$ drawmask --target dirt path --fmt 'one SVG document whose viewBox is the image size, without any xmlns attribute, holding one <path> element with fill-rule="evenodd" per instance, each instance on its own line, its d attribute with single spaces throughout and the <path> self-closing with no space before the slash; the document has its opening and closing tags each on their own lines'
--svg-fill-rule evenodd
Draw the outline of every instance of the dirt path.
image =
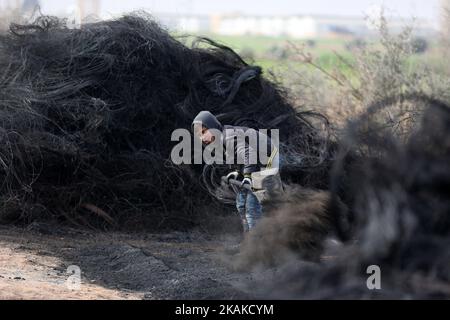
<svg viewBox="0 0 450 320">
<path fill-rule="evenodd" d="M 26 229 L 0 227 L 0 299 L 239 299 L 254 298 L 248 284 L 254 280 L 251 274 L 233 273 L 226 265 L 223 253 L 225 247 L 237 242 L 237 239 L 230 236 L 214 236 L 193 232 L 189 233 L 175 232 L 167 234 L 142 234 L 96 233 L 82 230 L 54 227 L 41 224 L 34 224 Z M 81 270 L 81 283 L 79 288 L 74 287 L 69 267 Z"/>
</svg>

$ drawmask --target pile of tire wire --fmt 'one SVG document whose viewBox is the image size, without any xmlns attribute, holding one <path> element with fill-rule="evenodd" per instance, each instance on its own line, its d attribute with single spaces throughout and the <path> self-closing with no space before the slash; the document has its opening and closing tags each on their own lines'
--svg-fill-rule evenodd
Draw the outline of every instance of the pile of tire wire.
<svg viewBox="0 0 450 320">
<path fill-rule="evenodd" d="M 217 115 L 222 123 L 269 129 L 280 129 L 280 138 L 287 161 L 285 179 L 313 187 L 325 187 L 328 182 L 327 174 L 331 159 L 327 120 L 319 114 L 294 107 L 283 88 L 272 78 L 263 76 L 261 68 L 248 65 L 232 49 L 205 38 L 198 38 L 188 46 L 185 40 L 173 37 L 150 16 L 142 12 L 127 15 L 118 19 L 82 25 L 78 28 L 68 28 L 65 19 L 47 16 L 38 17 L 33 23 L 22 25 L 12 24 L 8 33 L 0 35 L 0 221 L 26 224 L 37 219 L 46 219 L 99 228 L 170 227 L 189 227 L 206 212 L 222 212 L 230 210 L 210 194 L 207 189 L 217 184 L 222 174 L 228 170 L 227 166 L 174 165 L 169 157 L 175 142 L 170 141 L 172 132 L 180 128 L 190 129 L 191 121 L 200 110 L 208 110 Z"/>
</svg>

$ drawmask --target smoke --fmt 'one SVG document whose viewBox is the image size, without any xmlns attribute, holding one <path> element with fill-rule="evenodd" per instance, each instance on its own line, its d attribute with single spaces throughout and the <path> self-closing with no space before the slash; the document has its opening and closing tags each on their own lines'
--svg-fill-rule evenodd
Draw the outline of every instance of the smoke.
<svg viewBox="0 0 450 320">
<path fill-rule="evenodd" d="M 285 186 L 285 191 L 281 194 L 271 198 L 264 207 L 264 217 L 258 224 L 247 236 L 243 242 L 239 253 L 234 260 L 234 268 L 244 270 L 257 266 L 273 267 L 285 263 L 294 258 L 312 261 L 319 261 L 322 253 L 325 239 L 333 233 L 333 218 L 330 210 L 331 196 L 329 192 L 304 188 L 299 186 Z M 341 214 L 345 214 L 346 210 L 344 205 L 340 203 Z"/>
<path fill-rule="evenodd" d="M 369 107 L 367 114 L 350 124 L 341 147 L 341 152 L 333 169 L 331 194 L 290 187 L 285 195 L 286 204 L 278 207 L 244 243 L 241 253 L 236 256 L 236 263 L 244 268 L 258 261 L 268 262 L 268 266 L 277 266 L 276 271 L 260 285 L 260 294 L 266 298 L 305 299 L 367 299 L 371 298 L 388 299 L 441 299 L 450 297 L 450 170 L 450 107 L 437 100 L 420 96 L 411 96 L 384 100 Z M 380 125 L 380 112 L 398 100 L 406 100 L 415 104 L 426 104 L 427 107 L 406 140 Z M 367 284 L 371 266 L 380 267 L 381 290 L 370 290 Z M 337 191 L 341 192 L 342 188 L 351 195 L 346 196 L 349 215 L 343 214 L 345 208 L 334 205 L 339 201 Z M 330 241 L 323 241 L 334 231 L 341 236 L 341 244 L 330 245 Z M 319 262 L 315 253 L 321 253 Z"/>
</svg>

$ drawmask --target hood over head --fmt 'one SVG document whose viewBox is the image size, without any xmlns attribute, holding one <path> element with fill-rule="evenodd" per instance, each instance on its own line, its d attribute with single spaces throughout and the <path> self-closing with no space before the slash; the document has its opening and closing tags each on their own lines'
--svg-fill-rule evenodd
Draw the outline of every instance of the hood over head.
<svg viewBox="0 0 450 320">
<path fill-rule="evenodd" d="M 207 128 L 210 129 L 214 129 L 222 131 L 223 130 L 223 126 L 222 125 L 212 113 L 208 111 L 201 111 L 195 118 L 192 123 L 192 127 L 196 124 L 201 124 Z"/>
</svg>

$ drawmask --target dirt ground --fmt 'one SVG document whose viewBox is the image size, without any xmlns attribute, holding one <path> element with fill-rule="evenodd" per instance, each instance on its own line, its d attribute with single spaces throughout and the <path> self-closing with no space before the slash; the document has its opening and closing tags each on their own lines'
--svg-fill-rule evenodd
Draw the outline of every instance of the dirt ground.
<svg viewBox="0 0 450 320">
<path fill-rule="evenodd" d="M 163 234 L 144 234 L 102 233 L 77 229 L 56 227 L 44 224 L 34 223 L 25 229 L 7 226 L 0 226 L 0 299 L 246 299 L 263 298 L 255 293 L 253 289 L 259 279 L 266 278 L 267 274 L 256 272 L 238 273 L 229 268 L 227 262 L 231 257 L 227 248 L 239 242 L 239 234 L 225 235 L 212 235 L 196 231 L 188 232 L 174 232 Z M 72 265 L 80 268 L 81 274 L 81 283 L 78 289 L 72 286 L 70 269 Z"/>
</svg>

